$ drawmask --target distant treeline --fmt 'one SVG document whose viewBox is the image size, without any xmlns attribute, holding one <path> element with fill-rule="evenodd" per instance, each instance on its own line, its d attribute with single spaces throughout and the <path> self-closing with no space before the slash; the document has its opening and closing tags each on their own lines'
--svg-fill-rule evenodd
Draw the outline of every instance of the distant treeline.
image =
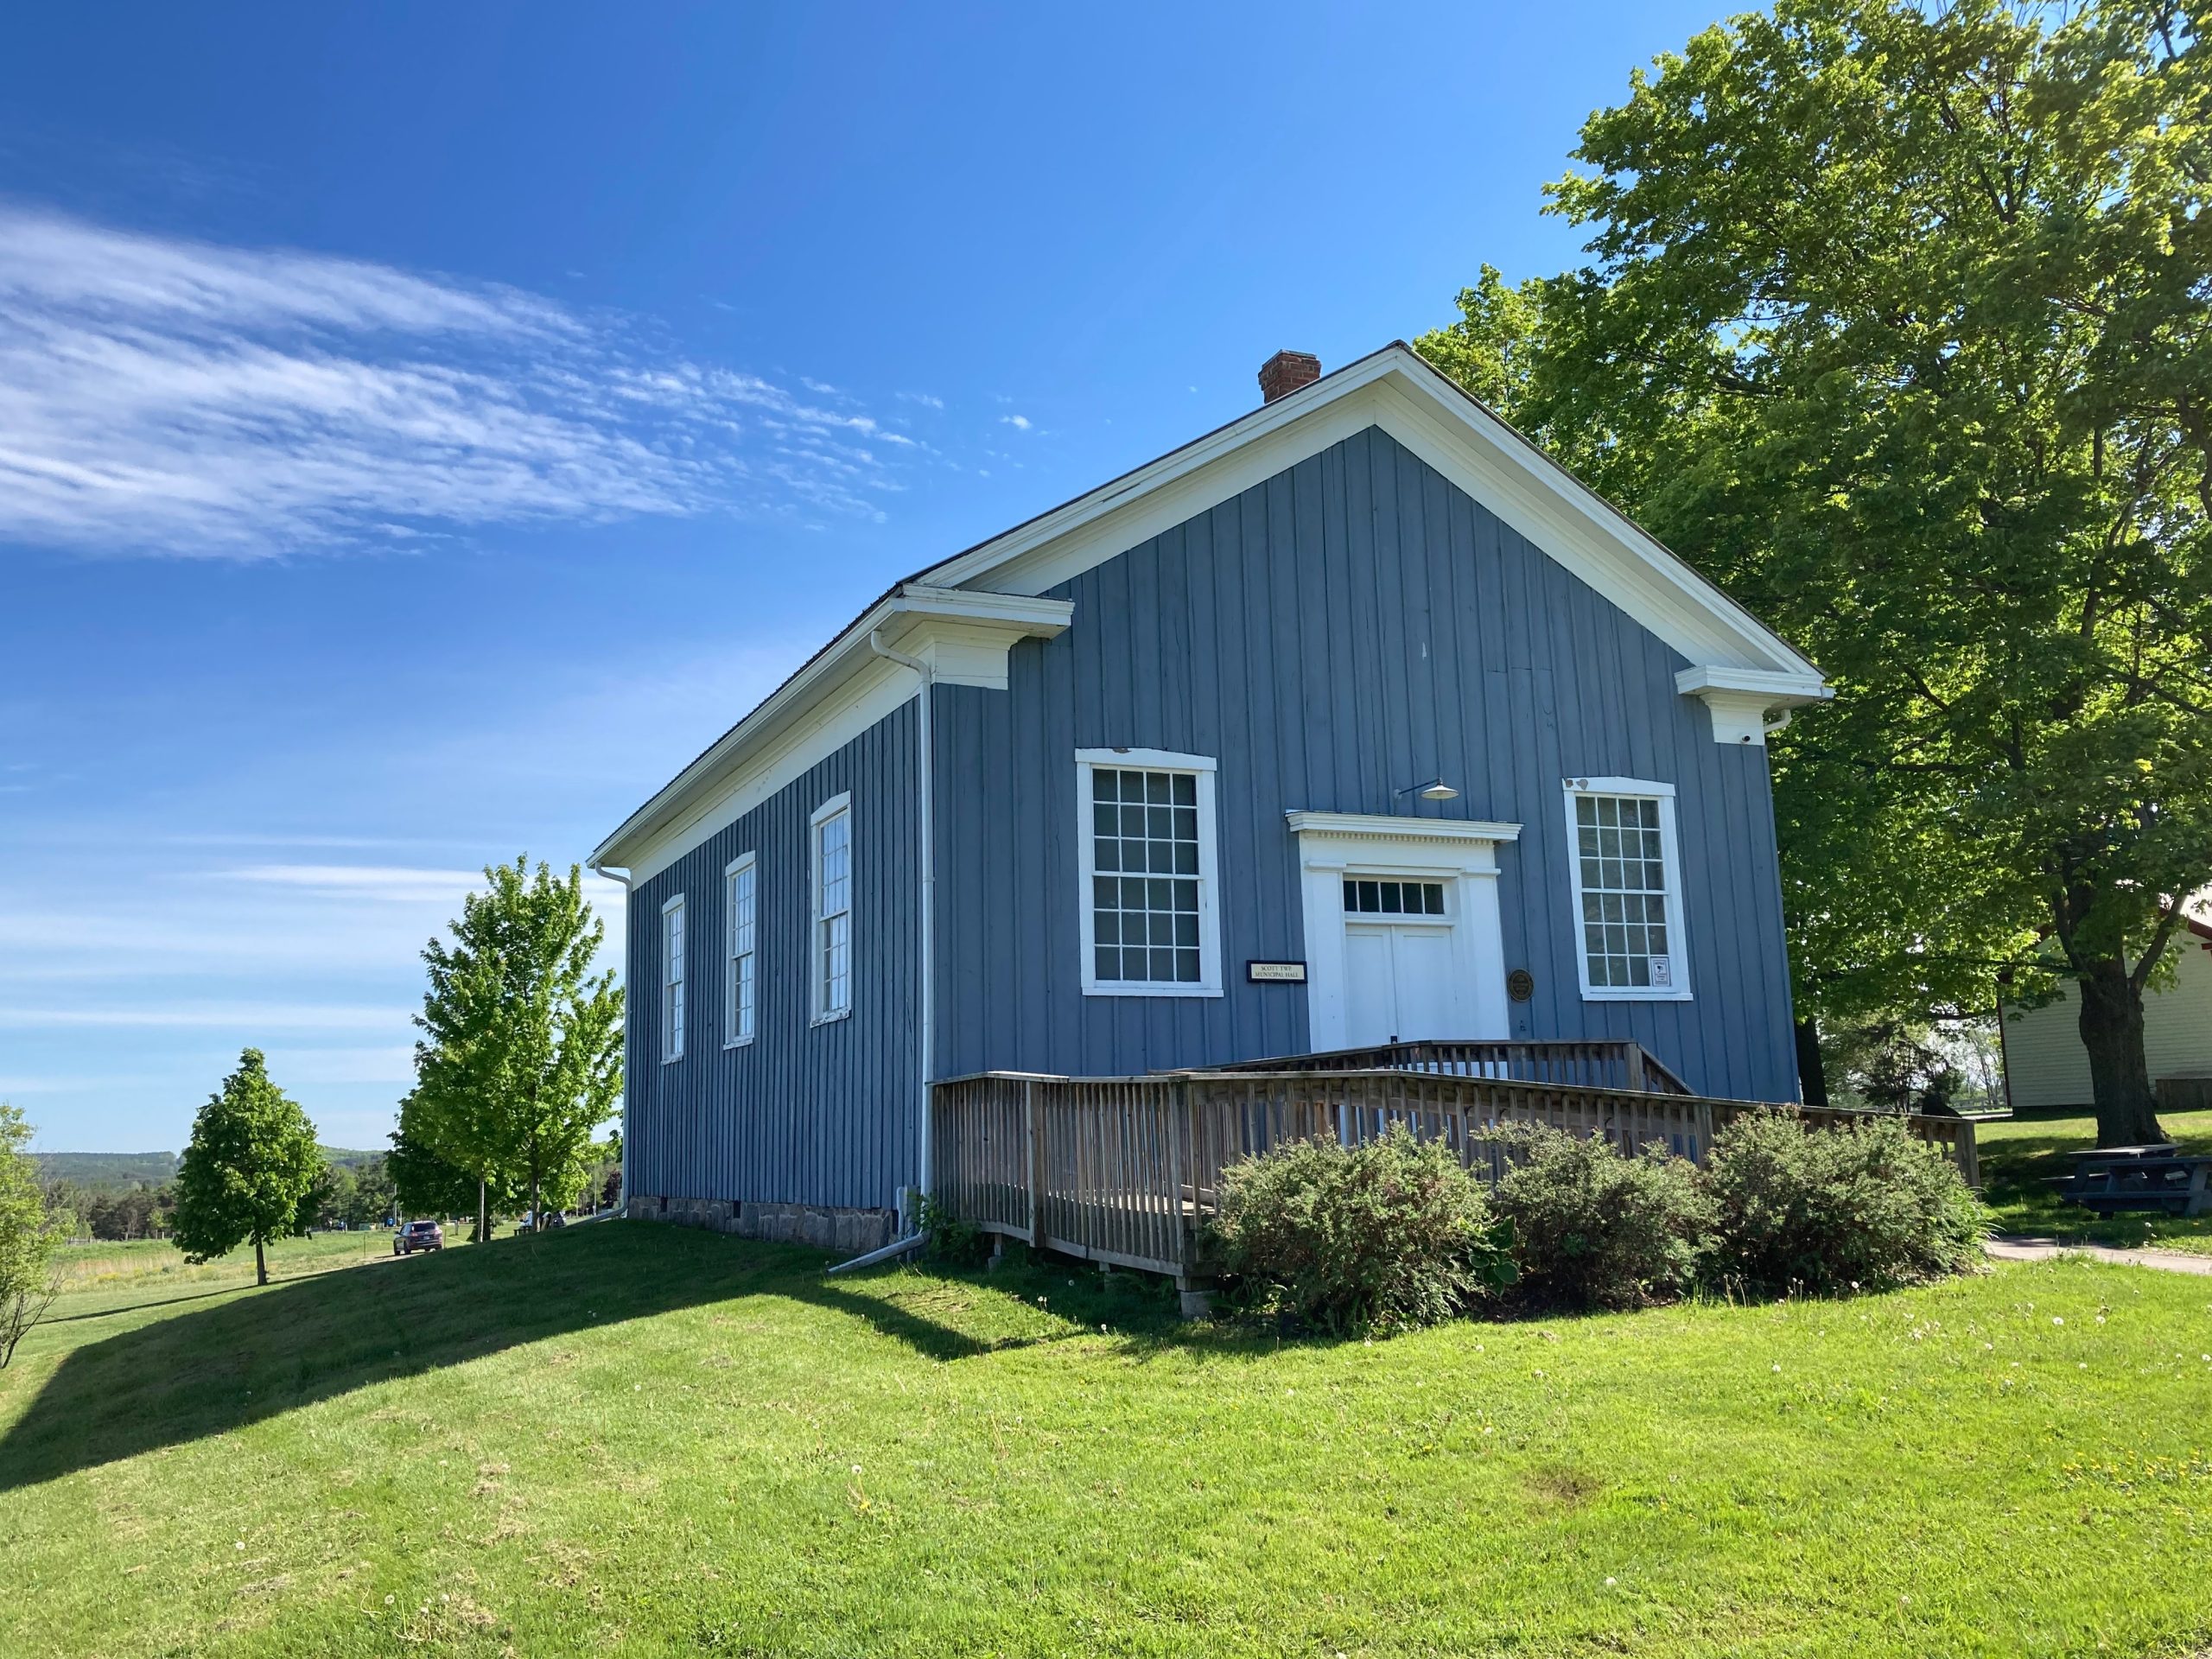
<svg viewBox="0 0 2212 1659">
<path fill-rule="evenodd" d="M 164 1151 L 140 1153 L 35 1153 L 31 1154 L 43 1184 L 64 1183 L 80 1192 L 124 1194 L 136 1188 L 160 1188 L 175 1180 L 180 1154 Z M 384 1158 L 381 1151 L 321 1147 L 324 1160 L 332 1166 L 359 1170 Z"/>
<path fill-rule="evenodd" d="M 178 1155 L 168 1151 L 137 1153 L 33 1153 L 31 1156 L 43 1183 L 64 1182 L 81 1191 L 122 1193 L 137 1187 L 159 1187 L 175 1180 L 178 1168 Z"/>
<path fill-rule="evenodd" d="M 48 1208 L 62 1218 L 65 1236 L 107 1242 L 167 1237 L 175 1205 L 176 1157 L 173 1154 L 37 1154 Z M 326 1166 L 302 1202 L 297 1224 L 300 1230 L 372 1226 L 392 1215 L 395 1198 L 383 1154 L 340 1148 L 322 1148 Z M 132 1179 L 124 1179 L 125 1171 L 138 1172 Z"/>
<path fill-rule="evenodd" d="M 174 1181 L 116 1191 L 88 1190 L 65 1180 L 48 1179 L 43 1183 L 48 1211 L 59 1218 L 62 1236 L 111 1242 L 167 1237 L 175 1203 Z"/>
</svg>

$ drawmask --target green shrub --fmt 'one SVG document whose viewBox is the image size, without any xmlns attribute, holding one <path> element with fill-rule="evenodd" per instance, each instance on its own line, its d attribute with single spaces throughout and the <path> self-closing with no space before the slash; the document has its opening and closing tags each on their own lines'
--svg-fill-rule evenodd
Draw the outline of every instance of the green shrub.
<svg viewBox="0 0 2212 1659">
<path fill-rule="evenodd" d="M 1572 1308 L 1631 1308 L 1679 1296 L 1695 1281 L 1707 1230 L 1708 1211 L 1692 1166 L 1656 1143 L 1635 1157 L 1624 1156 L 1605 1141 L 1539 1127 L 1510 1131 L 1516 1158 L 1497 1188 L 1493 1208 L 1512 1227 L 1512 1250 L 1523 1296 L 1535 1304 Z"/>
<path fill-rule="evenodd" d="M 967 1267 L 980 1265 L 990 1252 L 987 1236 L 981 1229 L 958 1217 L 931 1197 L 923 1198 L 918 1219 L 919 1230 L 925 1237 L 924 1251 L 929 1258 L 947 1266 Z"/>
<path fill-rule="evenodd" d="M 1808 1131 L 1794 1113 L 1745 1115 L 1716 1137 L 1701 1182 L 1715 1213 L 1716 1241 L 1709 1268 L 1717 1283 L 1756 1293 L 1785 1294 L 1885 1288 L 1957 1273 L 1978 1262 L 1984 1225 L 1980 1205 L 1941 1149 L 1916 1137 L 1897 1118 L 1877 1118 L 1834 1128 Z"/>
<path fill-rule="evenodd" d="M 1324 1138 L 1292 1144 L 1224 1170 L 1212 1233 L 1224 1267 L 1251 1307 L 1331 1332 L 1388 1331 L 1434 1324 L 1457 1314 L 1510 1278 L 1510 1261 L 1494 1237 L 1482 1185 L 1446 1147 L 1418 1141 L 1401 1125 L 1380 1139 L 1351 1149 Z"/>
</svg>

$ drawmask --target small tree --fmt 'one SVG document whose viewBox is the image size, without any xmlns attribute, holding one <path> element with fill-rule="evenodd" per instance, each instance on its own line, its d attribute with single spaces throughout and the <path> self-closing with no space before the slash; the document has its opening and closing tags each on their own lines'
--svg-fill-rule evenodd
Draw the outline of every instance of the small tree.
<svg viewBox="0 0 2212 1659">
<path fill-rule="evenodd" d="M 595 1130 L 614 1112 L 620 1096 L 622 995 L 611 974 L 591 971 L 605 931 L 583 898 L 580 868 L 573 865 L 564 880 L 518 856 L 513 865 L 487 867 L 486 891 L 467 895 L 450 944 L 433 939 L 423 953 L 431 980 L 418 1024 L 416 1099 L 426 1141 L 438 1157 L 474 1173 L 486 1189 L 501 1176 L 526 1190 L 535 1216 L 549 1184 L 572 1193 Z M 479 1194 L 480 1233 L 485 1224 L 488 1192 Z"/>
<path fill-rule="evenodd" d="M 200 1110 L 180 1166 L 173 1237 L 191 1262 L 218 1258 L 250 1239 L 255 1246 L 257 1284 L 267 1284 L 265 1243 L 299 1231 L 301 1206 L 324 1167 L 314 1128 L 302 1109 L 269 1079 L 260 1050 L 245 1049 L 238 1069 Z"/>
<path fill-rule="evenodd" d="M 37 1168 L 26 1151 L 33 1132 L 18 1109 L 0 1102 L 0 1368 L 5 1368 L 22 1337 L 44 1317 L 60 1287 L 51 1257 L 60 1232 L 39 1180 Z"/>
</svg>

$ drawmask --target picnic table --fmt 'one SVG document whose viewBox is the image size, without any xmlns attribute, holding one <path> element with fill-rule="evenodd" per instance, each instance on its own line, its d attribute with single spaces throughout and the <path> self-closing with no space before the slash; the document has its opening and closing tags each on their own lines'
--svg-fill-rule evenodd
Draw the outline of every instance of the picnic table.
<svg viewBox="0 0 2212 1659">
<path fill-rule="evenodd" d="M 2180 1217 L 2196 1217 L 2212 1209 L 2212 1155 L 2185 1155 L 2171 1142 L 2073 1152 L 2074 1173 L 2056 1182 L 2063 1198 L 2108 1216 L 2119 1211 L 2158 1211 Z"/>
</svg>

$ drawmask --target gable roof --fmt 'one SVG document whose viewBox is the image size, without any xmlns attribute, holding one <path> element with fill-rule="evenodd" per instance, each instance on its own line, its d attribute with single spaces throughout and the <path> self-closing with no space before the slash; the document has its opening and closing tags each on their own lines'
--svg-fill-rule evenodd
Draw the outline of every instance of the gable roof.
<svg viewBox="0 0 2212 1659">
<path fill-rule="evenodd" d="M 854 721 L 826 717 L 838 702 L 887 711 L 913 695 L 910 681 L 887 703 L 881 659 L 868 639 L 896 615 L 974 607 L 1002 630 L 1056 633 L 1066 622 L 1065 603 L 1043 598 L 1053 588 L 1373 425 L 1382 429 L 1689 660 L 1681 687 L 1724 686 L 1781 707 L 1827 696 L 1818 668 L 1401 340 L 895 584 L 594 849 L 592 865 L 630 862 L 678 830 L 714 816 L 747 773 L 767 762 L 785 782 L 837 746 L 777 741 L 798 728 L 849 741 Z M 1034 606 L 1061 603 L 1056 621 Z"/>
</svg>

